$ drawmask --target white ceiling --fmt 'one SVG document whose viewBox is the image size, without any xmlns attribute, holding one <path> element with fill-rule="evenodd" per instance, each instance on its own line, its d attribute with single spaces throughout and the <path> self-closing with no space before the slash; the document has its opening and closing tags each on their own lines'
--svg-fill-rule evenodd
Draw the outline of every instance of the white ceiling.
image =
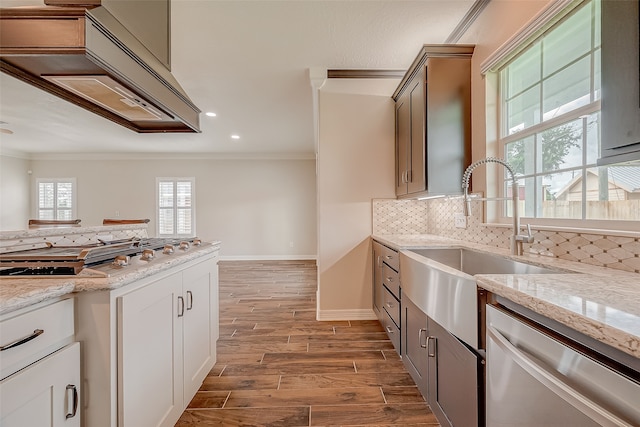
<svg viewBox="0 0 640 427">
<path fill-rule="evenodd" d="M 137 134 L 6 75 L 0 72 L 0 120 L 4 122 L 0 127 L 12 130 L 13 134 L 0 133 L 0 150 L 4 153 L 48 153 L 57 154 L 108 153 L 170 153 L 174 154 L 205 153 L 210 154 L 308 155 L 314 152 L 312 91 L 308 75 L 308 68 L 335 69 L 407 69 L 423 44 L 444 42 L 473 4 L 473 0 L 368 1 L 310 0 L 265 1 L 172 0 L 172 72 L 194 102 L 203 112 L 212 111 L 218 115 L 212 119 L 201 114 L 201 134 Z M 38 4 L 38 0 L 0 0 L 1 7 Z M 233 132 L 241 136 L 236 142 L 229 137 Z M 386 84 L 389 96 L 395 86 Z"/>
</svg>

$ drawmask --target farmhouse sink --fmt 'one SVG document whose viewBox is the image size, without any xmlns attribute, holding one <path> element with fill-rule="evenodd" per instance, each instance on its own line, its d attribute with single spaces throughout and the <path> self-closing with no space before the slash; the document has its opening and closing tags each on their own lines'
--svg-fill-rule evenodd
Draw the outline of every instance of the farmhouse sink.
<svg viewBox="0 0 640 427">
<path fill-rule="evenodd" d="M 498 255 L 470 250 L 463 248 L 448 247 L 441 248 L 405 250 L 400 251 L 400 280 L 403 299 L 408 298 L 426 314 L 459 339 L 473 348 L 478 348 L 478 311 L 476 274 L 541 274 L 564 273 L 562 271 L 536 266 Z"/>
<path fill-rule="evenodd" d="M 428 249 L 416 249 L 410 251 L 417 254 L 470 275 L 483 274 L 553 274 L 562 273 L 561 271 L 533 265 L 515 260 L 499 255 L 475 251 L 463 248 L 432 248 Z"/>
</svg>

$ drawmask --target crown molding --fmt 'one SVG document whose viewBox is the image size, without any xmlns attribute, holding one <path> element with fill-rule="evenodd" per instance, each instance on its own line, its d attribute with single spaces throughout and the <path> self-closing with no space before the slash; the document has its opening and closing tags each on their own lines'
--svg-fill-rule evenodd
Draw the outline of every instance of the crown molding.
<svg viewBox="0 0 640 427">
<path fill-rule="evenodd" d="M 297 153 L 292 153 L 31 153 L 27 158 L 31 160 L 46 161 L 87 160 L 316 160 L 316 153 L 308 152 L 303 152 Z"/>
<path fill-rule="evenodd" d="M 327 78 L 357 79 L 381 79 L 388 78 L 395 79 L 402 78 L 406 71 L 404 70 L 385 70 L 363 69 L 329 69 L 327 72 Z"/>
</svg>

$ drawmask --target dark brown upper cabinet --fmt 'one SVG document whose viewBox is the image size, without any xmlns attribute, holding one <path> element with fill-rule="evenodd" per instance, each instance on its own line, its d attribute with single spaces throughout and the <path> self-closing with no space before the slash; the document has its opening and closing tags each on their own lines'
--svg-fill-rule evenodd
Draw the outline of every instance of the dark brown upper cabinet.
<svg viewBox="0 0 640 427">
<path fill-rule="evenodd" d="M 601 107 L 602 120 L 601 135 L 601 154 L 597 164 L 603 165 L 634 161 L 640 161 L 640 12 L 639 1 L 635 0 L 616 1 L 606 0 L 601 2 L 602 12 L 602 45 L 601 84 L 602 88 Z"/>
<path fill-rule="evenodd" d="M 401 198 L 458 194 L 462 193 L 462 174 L 471 161 L 471 61 L 474 45 L 424 45 L 392 96 L 395 102 L 396 195 Z"/>
</svg>

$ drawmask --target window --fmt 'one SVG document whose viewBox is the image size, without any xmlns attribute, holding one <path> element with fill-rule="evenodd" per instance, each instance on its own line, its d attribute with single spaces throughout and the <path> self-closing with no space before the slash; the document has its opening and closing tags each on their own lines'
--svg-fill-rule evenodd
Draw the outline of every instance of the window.
<svg viewBox="0 0 640 427">
<path fill-rule="evenodd" d="M 37 190 L 37 219 L 44 220 L 70 220 L 76 218 L 76 182 L 75 178 L 57 178 L 55 179 L 44 178 L 36 180 Z"/>
<path fill-rule="evenodd" d="M 519 210 L 524 216 L 532 218 L 559 218 L 585 220 L 640 220 L 640 166 L 596 166 L 600 145 L 600 0 L 592 0 L 583 3 L 534 40 L 523 50 L 498 71 L 501 102 L 500 134 L 504 158 L 511 164 L 518 177 L 520 206 Z M 512 192 L 510 179 L 504 179 L 503 193 L 510 197 Z M 511 208 L 507 203 L 504 215 L 510 216 Z"/>
<path fill-rule="evenodd" d="M 170 236 L 175 237 L 191 237 L 195 235 L 195 217 L 194 194 L 195 178 L 157 178 L 157 186 L 158 226 L 157 235 L 166 237 Z"/>
</svg>

